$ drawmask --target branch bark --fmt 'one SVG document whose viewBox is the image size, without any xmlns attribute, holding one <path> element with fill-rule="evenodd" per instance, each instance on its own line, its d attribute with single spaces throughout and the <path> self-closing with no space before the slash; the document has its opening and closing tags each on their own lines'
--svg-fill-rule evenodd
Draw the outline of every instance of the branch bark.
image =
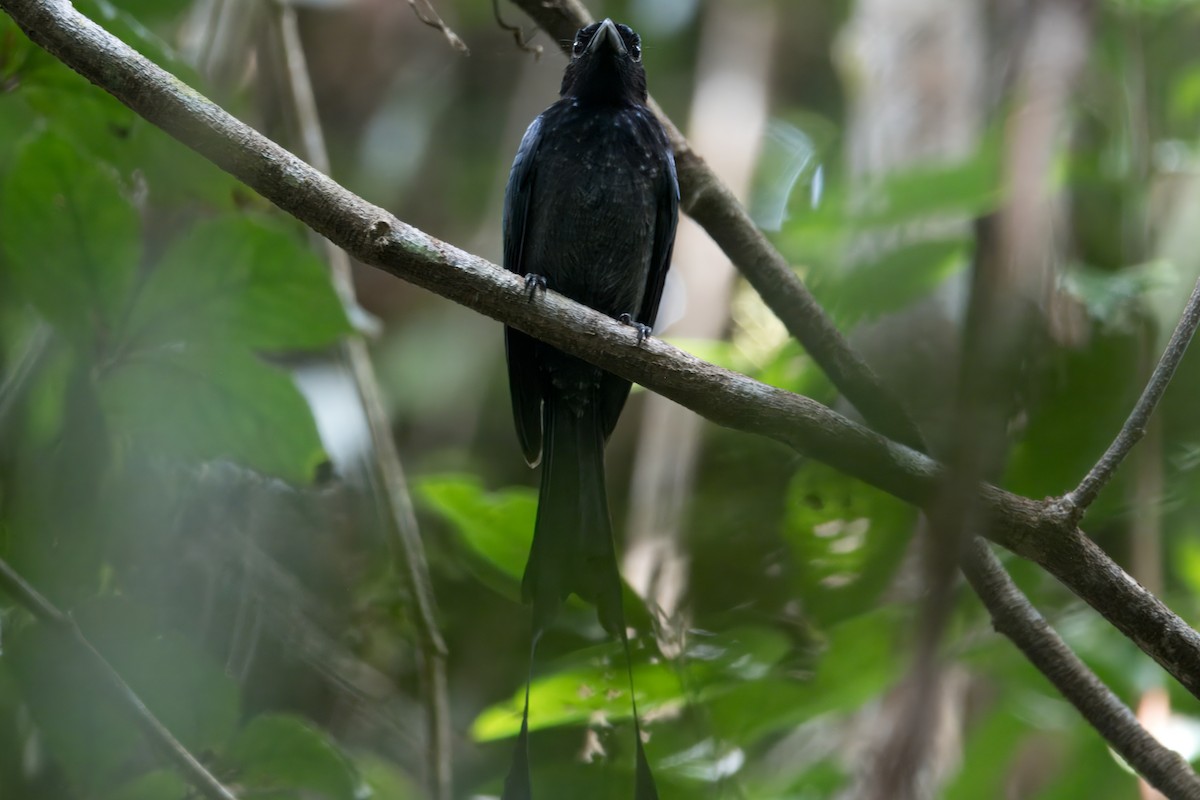
<svg viewBox="0 0 1200 800">
<path fill-rule="evenodd" d="M 163 755 L 202 795 L 210 800 L 237 800 L 236 795 L 213 776 L 174 736 L 151 711 L 84 635 L 73 619 L 55 606 L 32 586 L 4 560 L 0 559 L 0 588 L 41 622 L 70 640 L 93 671 L 103 679 L 113 700 L 125 711 Z"/>
<path fill-rule="evenodd" d="M 928 457 L 849 420 L 818 403 L 714 366 L 654 338 L 639 346 L 629 328 L 551 291 L 529 303 L 521 279 L 490 263 L 433 238 L 358 197 L 211 103 L 59 0 L 0 0 L 0 6 L 40 45 L 125 104 L 362 261 L 507 324 L 664 395 L 720 425 L 768 436 L 918 506 L 927 506 L 937 488 L 941 467 Z M 1200 697 L 1200 636 L 1136 582 L 1051 506 L 983 485 L 980 503 L 990 538 L 1047 569 L 1139 645 L 1196 696 Z M 754 285 L 769 299 L 788 293 L 794 299 L 774 309 L 795 325 L 807 294 L 784 262 L 759 233 L 730 195 L 715 180 L 684 143 L 681 179 L 688 187 L 688 206 L 742 268 L 749 262 L 769 267 Z M 894 401 L 873 389 L 867 370 L 852 371 L 856 358 L 840 359 L 836 342 L 826 360 L 836 364 L 838 373 L 854 372 L 842 390 L 856 399 L 875 398 L 878 419 L 887 420 Z M 806 346 L 827 354 L 820 325 L 807 332 Z M 784 281 L 777 293 L 770 288 L 774 280 Z M 910 423 L 909 440 L 920 441 Z"/>
<path fill-rule="evenodd" d="M 986 542 L 976 537 L 968 545 L 969 551 L 963 563 L 966 576 L 991 615 L 996 631 L 1010 638 L 1021 651 L 1105 738 L 1116 751 L 1154 786 L 1171 798 L 1200 798 L 1200 782 L 1188 763 L 1177 753 L 1165 747 L 1140 725 L 1131 710 L 1112 693 L 1061 639 L 1041 615 L 1034 610 L 1005 572 Z"/>
</svg>

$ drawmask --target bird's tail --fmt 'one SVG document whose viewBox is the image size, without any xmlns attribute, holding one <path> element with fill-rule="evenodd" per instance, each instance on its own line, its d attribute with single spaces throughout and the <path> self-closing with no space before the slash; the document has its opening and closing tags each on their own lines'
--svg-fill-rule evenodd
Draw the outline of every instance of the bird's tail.
<svg viewBox="0 0 1200 800">
<path fill-rule="evenodd" d="M 588 402 L 569 402 L 562 398 L 549 397 L 544 404 L 544 432 L 541 486 L 533 542 L 522 585 L 524 600 L 533 604 L 535 635 L 545 630 L 571 592 L 596 605 L 601 625 L 615 636 L 623 633 L 621 590 L 605 487 L 603 450 L 605 441 L 598 397 Z"/>
<path fill-rule="evenodd" d="M 626 658 L 635 731 L 635 800 L 658 800 L 658 794 L 644 750 L 632 676 L 632 661 L 621 602 L 621 589 L 605 489 L 603 452 L 606 437 L 598 399 L 575 404 L 554 396 L 546 400 L 543 411 L 543 454 L 541 487 L 533 542 L 522 585 L 524 600 L 533 604 L 533 635 L 530 658 L 531 662 L 538 642 L 571 592 L 596 605 L 602 626 L 621 641 Z M 501 800 L 532 800 L 529 755 L 529 685 L 527 681 L 522 725 Z"/>
</svg>

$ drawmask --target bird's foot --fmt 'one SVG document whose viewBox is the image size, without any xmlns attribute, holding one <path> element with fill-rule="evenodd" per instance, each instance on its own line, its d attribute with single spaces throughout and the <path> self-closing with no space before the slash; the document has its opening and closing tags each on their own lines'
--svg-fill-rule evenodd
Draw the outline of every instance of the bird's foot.
<svg viewBox="0 0 1200 800">
<path fill-rule="evenodd" d="M 545 292 L 547 288 L 547 279 L 542 275 L 529 273 L 524 276 L 525 284 L 525 291 L 528 300 L 532 301 L 539 291 Z"/>
<path fill-rule="evenodd" d="M 640 346 L 645 339 L 649 338 L 652 332 L 651 327 L 642 323 L 638 322 L 628 313 L 623 313 L 617 319 L 621 323 L 635 328 L 637 335 L 637 344 Z"/>
</svg>

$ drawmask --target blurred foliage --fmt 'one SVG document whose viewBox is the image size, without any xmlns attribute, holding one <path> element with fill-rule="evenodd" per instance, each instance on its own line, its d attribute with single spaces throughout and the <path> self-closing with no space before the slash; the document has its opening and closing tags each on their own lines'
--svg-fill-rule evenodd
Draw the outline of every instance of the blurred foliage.
<svg viewBox="0 0 1200 800">
<path fill-rule="evenodd" d="M 305 231 L 34 46 L 6 17 L 0 20 L 0 554 L 73 618 L 152 709 L 216 775 L 249 797 L 418 798 L 424 773 L 422 686 L 406 588 L 382 534 L 387 522 L 365 442 L 343 442 L 358 411 L 321 393 L 347 381 L 338 346 L 352 331 Z M 686 521 L 688 617 L 668 620 L 630 596 L 635 684 L 663 797 L 832 798 L 851 784 L 871 722 L 908 666 L 914 612 L 913 509 L 780 446 L 725 430 L 707 429 Z M 1085 318 L 1086 335 L 1068 344 L 1047 342 L 1028 366 L 1003 485 L 1034 498 L 1063 492 L 1094 462 L 1125 416 L 1199 269 L 1185 234 L 1196 226 L 1196 131 L 1200 121 L 1200 15 L 1194 2 L 1109 0 L 1097 14 L 1093 57 L 1071 113 L 1072 135 L 1051 178 L 1069 201 L 1070 262 L 1059 287 Z M 528 619 L 517 600 L 537 496 L 510 430 L 498 325 L 364 270 L 359 294 L 389 331 L 374 350 L 414 488 L 448 643 L 457 797 L 498 795 L 523 699 Z M 860 330 L 962 285 L 972 252 L 969 228 L 954 224 L 911 238 L 931 220 L 966 220 L 999 207 L 1002 119 L 965 160 L 921 165 L 855 186 L 843 163 L 845 101 L 829 52 L 850 5 L 776 3 L 782 47 L 751 210 L 842 327 Z M 474 52 L 463 60 L 400 9 L 371 18 L 400 41 L 391 71 L 335 83 L 337 63 L 358 71 L 374 44 L 334 26 L 337 10 L 309 10 L 304 18 L 339 178 L 421 227 L 496 260 L 501 186 L 523 125 L 553 97 L 561 62 L 551 53 L 535 63 L 495 27 L 486 3 L 437 4 Z M 58 636 L 0 599 L 0 796 L 31 800 L 177 800 L 191 795 Z M 966 733 L 945 797 L 1130 798 L 1137 789 L 1098 737 L 960 592 L 945 653 L 971 680 L 959 712 Z M 546 637 L 533 668 L 531 723 L 536 785 L 546 797 L 628 798 L 633 758 L 623 657 L 580 603 Z M 1200 388 L 1200 358 L 1186 360 L 1162 410 L 1164 599 L 1190 621 L 1200 615 L 1200 435 L 1193 402 Z M 1165 680 L 1146 658 L 1033 566 L 1010 562 L 1015 578 L 1085 660 L 1128 703 Z M 692 0 L 594 3 L 642 29 L 653 92 L 676 119 L 686 115 L 706 6 Z M 742 295 L 728 340 L 679 343 L 716 362 L 831 403 L 836 397 L 811 361 Z M 219 96 L 175 50 L 193 4 L 184 0 L 78 0 L 77 7 L 198 89 Z M 1131 468 L 1127 466 L 1088 517 L 1089 530 L 1120 560 L 1128 557 Z M 291 135 L 277 97 L 250 72 L 225 101 L 281 141 Z M 627 421 L 610 446 L 610 486 L 619 530 L 626 509 L 634 424 Z M 1180 731 L 1196 730 L 1197 701 L 1170 685 Z M 935 348 L 940 368 L 919 380 L 949 386 L 953 357 Z M 378 84 L 356 114 L 348 106 L 362 83 Z M 1194 734 L 1173 740 L 1190 759 L 1200 753 Z"/>
</svg>

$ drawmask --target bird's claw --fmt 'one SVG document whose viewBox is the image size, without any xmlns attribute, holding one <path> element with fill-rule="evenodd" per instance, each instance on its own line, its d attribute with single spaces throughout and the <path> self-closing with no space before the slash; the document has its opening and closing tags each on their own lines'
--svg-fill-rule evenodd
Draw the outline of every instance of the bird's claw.
<svg viewBox="0 0 1200 800">
<path fill-rule="evenodd" d="M 524 276 L 525 284 L 525 291 L 528 300 L 533 300 L 536 295 L 539 291 L 545 292 L 547 288 L 547 281 L 545 276 L 536 274 L 529 273 Z"/>
<path fill-rule="evenodd" d="M 643 341 L 650 337 L 652 331 L 651 327 L 633 319 L 630 313 L 623 313 L 617 319 L 621 323 L 635 328 L 637 336 L 637 345 L 641 345 Z"/>
</svg>

